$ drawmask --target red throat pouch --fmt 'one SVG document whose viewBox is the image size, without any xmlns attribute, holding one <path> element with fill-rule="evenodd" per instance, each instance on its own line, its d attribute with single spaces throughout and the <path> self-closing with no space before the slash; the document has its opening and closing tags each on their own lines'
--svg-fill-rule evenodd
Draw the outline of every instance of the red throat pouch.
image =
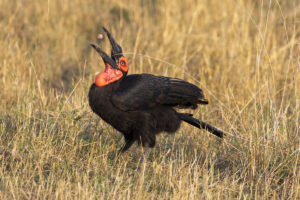
<svg viewBox="0 0 300 200">
<path fill-rule="evenodd" d="M 108 64 L 106 62 L 106 66 L 105 71 L 100 73 L 96 76 L 95 81 L 96 86 L 101 87 L 107 85 L 120 79 L 123 75 L 123 73 L 119 70 L 113 68 Z"/>
</svg>

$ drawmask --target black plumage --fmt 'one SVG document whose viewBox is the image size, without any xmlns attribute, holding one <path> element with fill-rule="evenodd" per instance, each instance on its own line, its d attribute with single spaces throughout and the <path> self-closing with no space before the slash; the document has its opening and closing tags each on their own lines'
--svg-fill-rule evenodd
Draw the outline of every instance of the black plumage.
<svg viewBox="0 0 300 200">
<path fill-rule="evenodd" d="M 100 73 L 96 78 L 95 83 L 91 85 L 88 97 L 90 106 L 93 111 L 104 120 L 124 135 L 125 140 L 125 144 L 121 151 L 125 151 L 136 141 L 146 147 L 154 147 L 156 140 L 156 135 L 161 132 L 174 133 L 179 129 L 182 120 L 196 127 L 205 129 L 219 137 L 223 137 L 223 132 L 206 123 L 192 117 L 192 114 L 179 113 L 174 108 L 187 108 L 196 109 L 199 104 L 208 104 L 208 101 L 204 98 L 203 91 L 196 86 L 181 79 L 160 76 L 156 76 L 149 74 L 139 74 L 127 75 L 128 65 L 126 58 L 122 54 L 122 49 L 115 41 L 109 32 L 104 28 L 109 38 L 112 45 L 112 53 L 111 57 L 107 56 L 102 50 L 94 45 L 92 45 L 102 57 L 106 66 L 105 72 Z"/>
</svg>

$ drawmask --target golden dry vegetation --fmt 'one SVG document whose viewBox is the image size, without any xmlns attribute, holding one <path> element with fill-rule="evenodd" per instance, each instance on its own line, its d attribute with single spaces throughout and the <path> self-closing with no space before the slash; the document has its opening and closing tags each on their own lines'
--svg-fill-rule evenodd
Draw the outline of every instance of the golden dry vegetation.
<svg viewBox="0 0 300 200">
<path fill-rule="evenodd" d="M 0 0 L 0 81 L 1 85 L 0 124 L 0 199 L 215 199 L 300 199 L 299 127 L 300 99 L 300 2 L 296 0 L 198 0 L 151 1 L 141 0 L 110 1 L 74 0 Z M 101 58 L 87 45 L 91 42 L 96 42 L 96 35 L 102 32 L 101 26 L 106 26 L 122 46 L 126 56 L 130 62 L 130 73 L 150 73 L 181 78 L 196 84 L 203 89 L 210 104 L 194 111 L 195 115 L 227 132 L 227 137 L 222 141 L 205 131 L 184 124 L 173 137 L 162 133 L 158 138 L 158 143 L 140 173 L 136 169 L 141 150 L 136 146 L 117 159 L 117 150 L 123 143 L 123 136 L 92 113 L 88 105 L 87 93 L 96 73 L 104 69 Z M 106 39 L 98 44 L 109 52 L 109 43 Z"/>
</svg>

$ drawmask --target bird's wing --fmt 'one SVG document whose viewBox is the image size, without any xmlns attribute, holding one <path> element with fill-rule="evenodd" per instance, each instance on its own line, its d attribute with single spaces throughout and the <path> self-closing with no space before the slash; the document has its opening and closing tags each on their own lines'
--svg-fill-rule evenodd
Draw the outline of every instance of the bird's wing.
<svg viewBox="0 0 300 200">
<path fill-rule="evenodd" d="M 207 104 L 208 102 L 204 98 L 203 91 L 196 86 L 185 81 L 179 79 L 160 76 L 156 76 L 149 74 L 137 74 L 131 75 L 125 77 L 120 84 L 120 86 L 117 90 L 112 96 L 112 103 L 117 107 L 122 110 L 126 111 L 141 110 L 150 109 L 159 105 L 176 106 L 187 108 L 196 108 L 198 104 Z"/>
</svg>

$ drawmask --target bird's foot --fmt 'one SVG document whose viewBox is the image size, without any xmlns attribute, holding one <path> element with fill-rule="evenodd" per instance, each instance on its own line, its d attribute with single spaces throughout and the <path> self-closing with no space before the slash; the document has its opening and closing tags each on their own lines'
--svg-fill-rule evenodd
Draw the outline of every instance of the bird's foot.
<svg viewBox="0 0 300 200">
<path fill-rule="evenodd" d="M 151 148 L 147 147 L 145 147 L 141 150 L 143 150 L 143 154 L 138 164 L 137 171 L 141 171 L 141 167 L 143 167 L 143 171 L 144 171 L 146 166 L 147 160 L 151 151 Z"/>
</svg>

